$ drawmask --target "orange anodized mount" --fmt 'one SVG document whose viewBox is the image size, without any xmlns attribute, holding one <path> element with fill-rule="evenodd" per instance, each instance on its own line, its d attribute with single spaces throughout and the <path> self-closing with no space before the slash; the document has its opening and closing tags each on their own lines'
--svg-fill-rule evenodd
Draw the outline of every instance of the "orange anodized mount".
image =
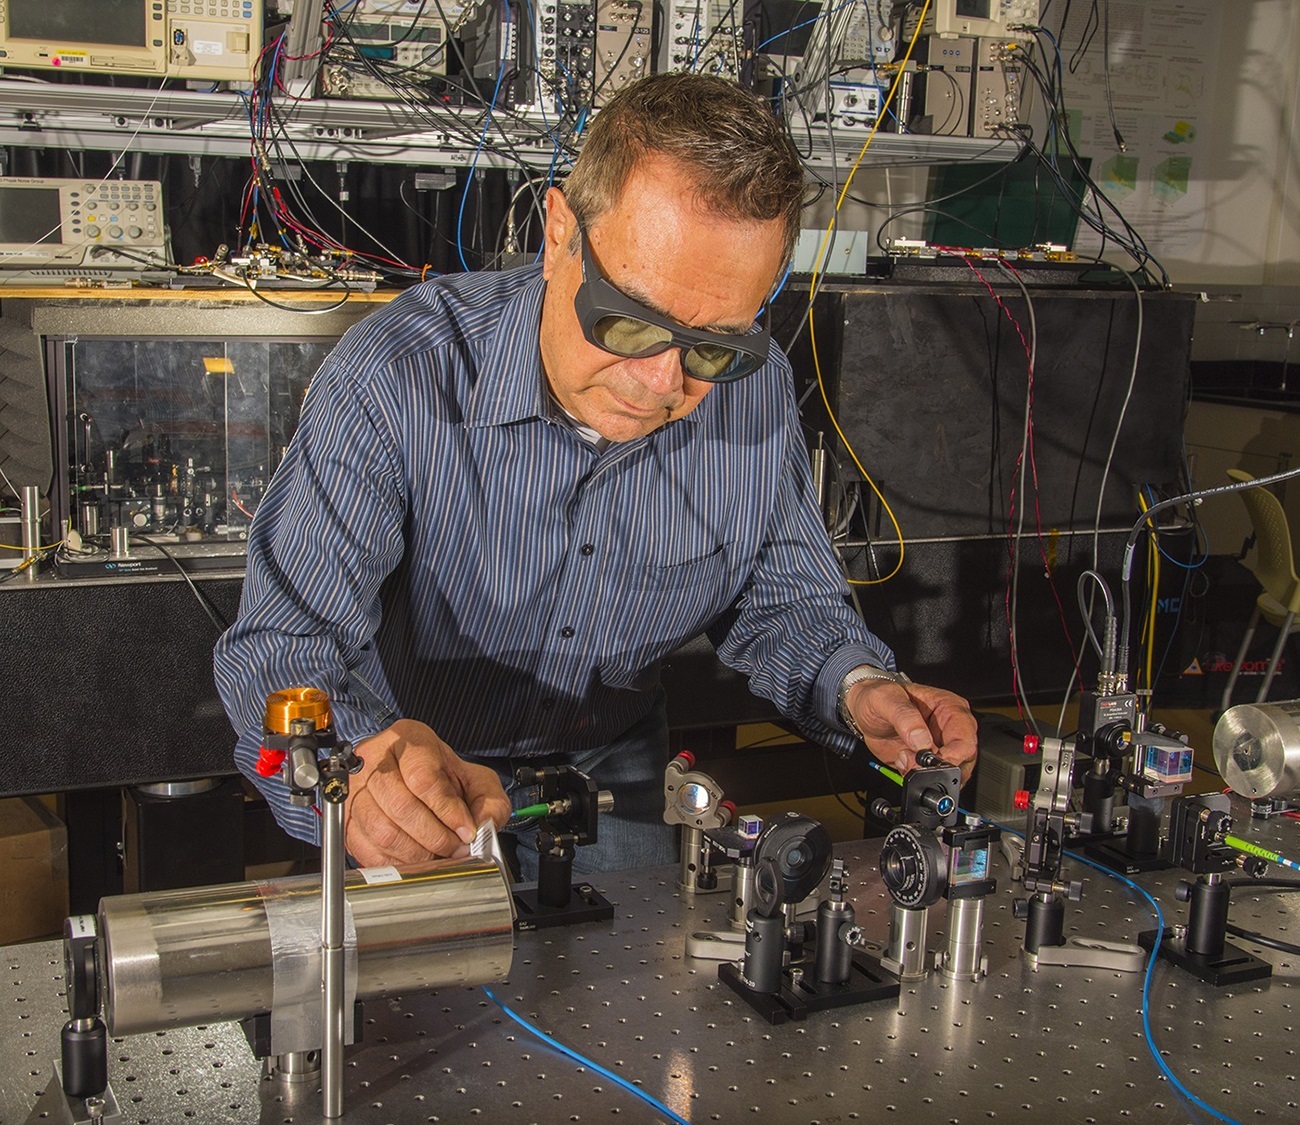
<svg viewBox="0 0 1300 1125">
<path fill-rule="evenodd" d="M 267 697 L 264 722 L 266 731 L 287 736 L 291 731 L 291 725 L 295 720 L 308 719 L 313 721 L 317 731 L 324 731 L 330 728 L 332 721 L 329 696 L 321 689 L 310 687 L 293 687 L 274 692 Z"/>
</svg>

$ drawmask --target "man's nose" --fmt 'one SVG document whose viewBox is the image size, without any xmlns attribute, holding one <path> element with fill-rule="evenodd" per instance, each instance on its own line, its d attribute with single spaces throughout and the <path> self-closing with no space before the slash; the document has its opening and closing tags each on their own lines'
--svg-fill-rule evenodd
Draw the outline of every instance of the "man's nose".
<svg viewBox="0 0 1300 1125">
<path fill-rule="evenodd" d="M 680 395 L 684 380 L 680 350 L 674 346 L 661 353 L 637 360 L 634 366 L 636 377 L 648 390 L 661 397 Z"/>
</svg>

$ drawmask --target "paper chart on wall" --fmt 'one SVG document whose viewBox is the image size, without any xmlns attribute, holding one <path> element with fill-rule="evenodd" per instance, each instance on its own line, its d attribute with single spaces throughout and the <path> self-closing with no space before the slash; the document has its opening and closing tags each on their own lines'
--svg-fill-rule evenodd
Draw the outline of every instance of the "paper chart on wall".
<svg viewBox="0 0 1300 1125">
<path fill-rule="evenodd" d="M 1075 4 L 1061 35 L 1064 66 L 1076 62 L 1073 74 L 1066 70 L 1064 87 L 1071 132 L 1081 153 L 1092 158 L 1092 178 L 1158 257 L 1194 257 L 1202 246 L 1207 220 L 1207 183 L 1197 172 L 1204 164 L 1204 134 L 1208 134 L 1208 114 L 1213 105 L 1221 9 L 1220 0 L 1109 0 L 1109 83 L 1114 122 L 1107 103 L 1107 71 L 1100 5 Z M 1081 223 L 1074 248 L 1083 256 L 1102 254 L 1118 262 L 1114 246 L 1105 247 L 1102 237 Z M 1079 56 L 1074 53 L 1087 37 L 1094 28 L 1088 49 Z M 1118 225 L 1113 213 L 1107 212 L 1107 222 Z M 1116 129 L 1124 141 L 1122 151 L 1115 135 Z"/>
</svg>

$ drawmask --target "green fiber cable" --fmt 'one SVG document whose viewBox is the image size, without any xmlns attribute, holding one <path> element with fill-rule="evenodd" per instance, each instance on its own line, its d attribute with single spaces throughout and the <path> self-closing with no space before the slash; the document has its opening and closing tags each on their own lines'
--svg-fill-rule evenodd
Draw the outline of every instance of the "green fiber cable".
<svg viewBox="0 0 1300 1125">
<path fill-rule="evenodd" d="M 1245 840 L 1228 834 L 1224 839 L 1224 843 L 1235 849 L 1264 859 L 1287 868 L 1300 871 L 1300 864 L 1286 858 L 1277 853 Z"/>
<path fill-rule="evenodd" d="M 872 762 L 871 764 L 883 775 L 896 784 L 901 786 L 904 782 L 903 776 L 896 771 L 888 767 Z"/>
</svg>

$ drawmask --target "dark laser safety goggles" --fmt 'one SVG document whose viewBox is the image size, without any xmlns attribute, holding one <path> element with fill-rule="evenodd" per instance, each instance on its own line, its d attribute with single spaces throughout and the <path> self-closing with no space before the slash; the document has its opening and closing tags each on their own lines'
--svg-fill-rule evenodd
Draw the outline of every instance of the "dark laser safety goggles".
<svg viewBox="0 0 1300 1125">
<path fill-rule="evenodd" d="M 657 355 L 673 347 L 680 349 L 683 369 L 692 378 L 709 382 L 731 382 L 753 373 L 769 359 L 770 331 L 764 308 L 763 322 L 742 335 L 689 328 L 650 309 L 623 293 L 605 278 L 593 260 L 585 231 L 581 233 L 583 281 L 575 293 L 574 304 L 585 338 L 593 345 L 619 357 L 636 359 Z"/>
</svg>

